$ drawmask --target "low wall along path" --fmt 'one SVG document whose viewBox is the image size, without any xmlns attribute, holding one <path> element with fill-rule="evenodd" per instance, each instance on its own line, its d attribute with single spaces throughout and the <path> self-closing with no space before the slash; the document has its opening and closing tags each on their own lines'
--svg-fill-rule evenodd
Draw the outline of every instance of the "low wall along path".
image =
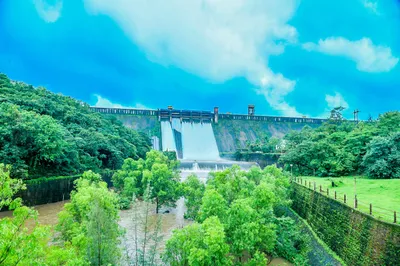
<svg viewBox="0 0 400 266">
<path fill-rule="evenodd" d="M 391 222 L 387 222 L 377 219 L 371 215 L 362 212 L 350 206 L 353 202 L 346 199 L 346 204 L 343 199 L 335 199 L 335 194 L 328 190 L 324 190 L 300 179 L 292 180 L 292 188 L 291 197 L 293 201 L 292 208 L 301 217 L 307 221 L 319 237 L 337 254 L 349 265 L 400 265 L 400 225 L 398 220 Z"/>
</svg>

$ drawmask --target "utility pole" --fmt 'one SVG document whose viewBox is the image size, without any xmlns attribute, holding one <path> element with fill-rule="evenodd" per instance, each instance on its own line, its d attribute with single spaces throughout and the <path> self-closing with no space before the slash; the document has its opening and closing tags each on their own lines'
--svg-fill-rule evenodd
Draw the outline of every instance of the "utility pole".
<svg viewBox="0 0 400 266">
<path fill-rule="evenodd" d="M 358 123 L 358 113 L 360 112 L 357 108 L 356 111 L 355 109 L 353 113 L 354 115 L 354 121 Z"/>
</svg>

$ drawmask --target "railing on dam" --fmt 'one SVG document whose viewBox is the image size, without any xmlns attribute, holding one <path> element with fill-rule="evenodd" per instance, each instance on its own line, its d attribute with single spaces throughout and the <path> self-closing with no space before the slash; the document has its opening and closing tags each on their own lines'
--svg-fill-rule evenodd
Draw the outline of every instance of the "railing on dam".
<svg viewBox="0 0 400 266">
<path fill-rule="evenodd" d="M 158 114 L 158 110 L 144 109 L 123 108 L 114 108 L 94 107 L 90 107 L 93 111 L 106 114 L 113 114 L 132 115 L 136 115 L 153 116 L 157 116 Z"/>
<path fill-rule="evenodd" d="M 167 119 L 176 118 L 205 121 L 206 120 L 217 121 L 217 119 L 236 120 L 260 121 L 273 122 L 287 122 L 298 123 L 321 124 L 328 121 L 328 119 L 298 117 L 263 116 L 259 115 L 228 114 L 215 114 L 211 112 L 207 111 L 178 110 L 172 109 L 157 109 L 159 110 L 150 109 L 119 108 L 92 107 L 91 108 L 93 111 L 105 114 L 132 115 L 156 116 L 160 119 Z"/>
<path fill-rule="evenodd" d="M 226 114 L 220 114 L 218 115 L 219 119 L 241 120 L 259 121 L 278 122 L 284 122 L 305 123 L 310 123 L 321 124 L 328 121 L 328 119 L 312 118 L 287 117 L 271 116 L 262 116 L 248 115 Z"/>
</svg>

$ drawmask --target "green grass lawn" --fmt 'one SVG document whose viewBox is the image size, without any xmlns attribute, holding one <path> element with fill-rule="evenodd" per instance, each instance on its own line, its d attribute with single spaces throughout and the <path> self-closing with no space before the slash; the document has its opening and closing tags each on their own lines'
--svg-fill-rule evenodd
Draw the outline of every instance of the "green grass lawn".
<svg viewBox="0 0 400 266">
<path fill-rule="evenodd" d="M 393 222 L 394 211 L 397 211 L 397 221 L 400 222 L 400 179 L 370 179 L 360 176 L 356 176 L 356 188 L 358 203 L 358 208 L 364 212 L 369 213 L 369 205 L 371 202 L 373 216 L 386 221 Z M 334 191 L 337 191 L 337 199 L 343 202 L 344 193 L 346 194 L 348 206 L 354 206 L 354 176 L 348 177 L 329 178 L 313 177 L 301 177 L 305 180 L 313 182 L 316 182 L 318 192 L 320 184 L 325 192 L 328 187 L 330 196 L 330 197 L 334 197 Z M 334 181 L 337 187 L 332 187 L 332 181 Z"/>
</svg>

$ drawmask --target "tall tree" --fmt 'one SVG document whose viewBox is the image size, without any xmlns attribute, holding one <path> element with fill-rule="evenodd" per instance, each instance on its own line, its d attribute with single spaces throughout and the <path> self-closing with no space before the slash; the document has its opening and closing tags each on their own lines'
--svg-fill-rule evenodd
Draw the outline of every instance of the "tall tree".
<svg viewBox="0 0 400 266">
<path fill-rule="evenodd" d="M 365 167 L 367 175 L 376 178 L 400 178 L 400 132 L 399 132 L 387 137 L 375 137 L 370 143 L 367 148 L 367 152 L 364 157 L 362 164 Z"/>
<path fill-rule="evenodd" d="M 108 190 L 106 182 L 100 181 L 100 175 L 90 172 L 86 172 L 82 177 L 76 181 L 76 190 L 71 193 L 71 202 L 64 205 L 64 209 L 59 215 L 59 222 L 57 229 L 61 234 L 62 240 L 75 246 L 82 252 L 86 259 L 94 265 L 100 265 L 117 264 L 120 258 L 119 241 L 119 237 L 122 232 L 119 227 L 118 222 L 119 218 L 118 214 L 119 208 L 117 195 L 113 192 Z"/>
<path fill-rule="evenodd" d="M 144 170 L 143 175 L 143 186 L 147 186 L 151 187 L 150 193 L 150 197 L 156 205 L 156 213 L 158 213 L 160 206 L 166 205 L 167 206 L 175 206 L 175 203 L 180 196 L 180 188 L 179 177 L 177 173 L 172 170 L 168 168 L 168 165 L 159 163 L 154 163 L 151 168 L 151 170 Z"/>
<path fill-rule="evenodd" d="M 174 231 L 172 237 L 167 241 L 165 251 L 163 258 L 164 262 L 171 266 L 186 265 L 233 265 L 229 253 L 229 246 L 226 244 L 225 239 L 224 227 L 217 217 L 214 216 L 207 219 L 201 224 L 196 223 Z"/>
<path fill-rule="evenodd" d="M 185 214 L 185 218 L 196 220 L 197 217 L 199 212 L 200 207 L 205 190 L 205 186 L 195 175 L 191 175 L 184 181 L 183 186 L 183 192 L 185 199 L 185 205 L 187 209 L 186 213 Z"/>
</svg>

